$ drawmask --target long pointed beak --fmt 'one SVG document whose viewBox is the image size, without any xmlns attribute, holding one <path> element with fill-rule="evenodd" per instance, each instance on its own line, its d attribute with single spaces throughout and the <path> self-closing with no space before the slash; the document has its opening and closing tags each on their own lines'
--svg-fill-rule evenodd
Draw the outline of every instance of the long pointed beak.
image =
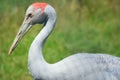
<svg viewBox="0 0 120 80">
<path fill-rule="evenodd" d="M 32 25 L 31 26 L 29 21 L 25 19 L 23 23 L 18 32 L 18 33 L 15 38 L 12 45 L 11 46 L 8 53 L 9 55 L 12 54 L 13 51 L 17 46 L 19 42 L 27 32 L 28 32 Z"/>
</svg>

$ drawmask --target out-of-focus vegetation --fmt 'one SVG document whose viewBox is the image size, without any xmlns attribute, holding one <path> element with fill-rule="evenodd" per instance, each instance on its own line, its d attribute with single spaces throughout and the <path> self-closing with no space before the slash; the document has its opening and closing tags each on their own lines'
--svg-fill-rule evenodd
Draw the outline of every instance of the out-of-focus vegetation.
<svg viewBox="0 0 120 80">
<path fill-rule="evenodd" d="M 0 0 L 0 80 L 32 80 L 32 79 L 27 68 L 27 58 L 29 47 L 34 38 L 40 30 L 41 28 L 40 24 L 35 26 L 37 27 L 33 27 L 23 39 L 19 44 L 19 45 L 15 50 L 13 55 L 9 56 L 7 55 L 10 46 L 22 22 L 24 17 L 25 11 L 30 4 L 37 1 L 44 2 L 46 2 L 50 4 L 56 9 L 57 15 L 57 23 L 55 28 L 52 34 L 47 41 L 44 48 L 44 56 L 46 60 L 50 63 L 53 63 L 58 61 L 62 59 L 67 56 L 71 55 L 74 53 L 82 52 L 97 53 L 105 53 L 110 54 L 116 56 L 120 56 L 120 0 L 58 0 L 60 1 L 54 0 Z"/>
</svg>

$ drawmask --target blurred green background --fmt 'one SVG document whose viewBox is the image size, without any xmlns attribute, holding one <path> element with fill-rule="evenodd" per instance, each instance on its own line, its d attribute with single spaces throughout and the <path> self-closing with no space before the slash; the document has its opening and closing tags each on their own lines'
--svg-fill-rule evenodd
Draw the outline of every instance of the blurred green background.
<svg viewBox="0 0 120 80">
<path fill-rule="evenodd" d="M 66 57 L 75 53 L 81 52 L 98 53 L 105 53 L 120 57 L 120 0 L 58 0 L 7 0 L 0 0 L 0 80 L 32 80 L 32 79 L 27 68 L 27 64 L 28 56 L 27 58 L 29 48 L 31 43 L 41 28 L 41 25 L 34 25 L 37 27 L 33 27 L 26 35 L 15 50 L 11 56 L 8 56 L 8 51 L 11 44 L 16 35 L 17 32 L 24 18 L 24 15 L 27 8 L 31 3 L 38 2 L 38 1 L 42 2 L 46 2 L 50 4 L 56 9 L 57 15 L 57 23 L 55 28 L 52 34 L 47 41 L 44 48 L 44 56 L 48 63 L 54 63 Z"/>
</svg>

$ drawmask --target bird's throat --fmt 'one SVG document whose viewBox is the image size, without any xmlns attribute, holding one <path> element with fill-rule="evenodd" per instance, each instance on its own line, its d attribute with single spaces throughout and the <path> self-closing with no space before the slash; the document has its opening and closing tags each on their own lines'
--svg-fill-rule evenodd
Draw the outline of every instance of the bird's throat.
<svg viewBox="0 0 120 80">
<path fill-rule="evenodd" d="M 42 73 L 43 71 L 44 70 L 50 71 L 47 69 L 47 68 L 49 64 L 46 62 L 43 56 L 42 49 L 43 51 L 44 44 L 46 40 L 52 31 L 54 27 L 56 20 L 56 15 L 55 18 L 53 18 L 53 14 L 51 18 L 50 16 L 46 24 L 37 36 L 32 43 L 30 48 L 29 51 L 28 60 L 28 64 L 29 70 L 32 75 L 38 77 L 35 75 L 43 76 L 41 75 L 40 74 L 44 74 Z M 40 73 L 38 74 L 37 72 L 38 72 Z"/>
</svg>

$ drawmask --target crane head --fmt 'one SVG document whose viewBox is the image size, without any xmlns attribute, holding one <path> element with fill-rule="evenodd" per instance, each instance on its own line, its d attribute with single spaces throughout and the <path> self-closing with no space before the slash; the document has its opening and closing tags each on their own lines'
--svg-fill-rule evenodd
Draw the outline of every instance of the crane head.
<svg viewBox="0 0 120 80">
<path fill-rule="evenodd" d="M 22 25 L 21 26 L 19 30 L 17 35 L 16 36 L 16 37 L 13 42 L 13 43 L 10 48 L 9 50 L 9 54 L 8 52 L 9 56 L 17 46 L 18 44 L 18 43 L 26 33 L 26 31 L 27 33 L 29 29 L 35 24 L 45 24 L 47 20 L 47 15 L 45 11 L 45 7 L 46 8 L 48 4 L 47 3 L 43 3 L 38 2 L 34 3 L 28 7 L 27 11 L 26 12 L 25 18 Z"/>
</svg>

